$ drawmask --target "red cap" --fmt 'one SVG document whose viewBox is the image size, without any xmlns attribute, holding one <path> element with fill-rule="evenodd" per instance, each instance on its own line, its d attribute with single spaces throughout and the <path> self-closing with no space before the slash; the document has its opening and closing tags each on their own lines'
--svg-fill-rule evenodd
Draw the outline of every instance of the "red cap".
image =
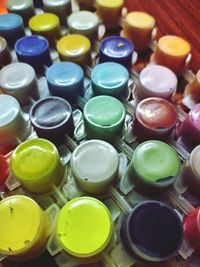
<svg viewBox="0 0 200 267">
<path fill-rule="evenodd" d="M 9 166 L 8 162 L 4 156 L 0 155 L 0 185 L 3 185 L 5 182 L 9 174 Z"/>
</svg>

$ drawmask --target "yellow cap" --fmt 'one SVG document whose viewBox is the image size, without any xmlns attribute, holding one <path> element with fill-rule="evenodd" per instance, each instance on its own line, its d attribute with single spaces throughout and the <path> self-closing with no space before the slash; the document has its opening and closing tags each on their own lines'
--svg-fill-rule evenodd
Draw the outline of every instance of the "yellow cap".
<svg viewBox="0 0 200 267">
<path fill-rule="evenodd" d="M 150 14 L 143 12 L 130 12 L 126 17 L 125 19 L 126 23 L 133 27 L 137 28 L 146 29 L 151 29 L 155 26 L 156 22 L 154 18 Z"/>
<path fill-rule="evenodd" d="M 29 28 L 34 31 L 37 32 L 45 32 L 50 31 L 56 27 L 60 26 L 59 19 L 55 14 L 48 13 L 44 13 L 42 14 L 36 15 L 32 17 L 29 21 Z"/>
<path fill-rule="evenodd" d="M 54 170 L 58 162 L 58 153 L 56 147 L 49 141 L 39 138 L 26 141 L 22 143 L 17 147 L 12 155 L 11 160 L 11 167 L 13 172 L 18 179 L 23 182 L 24 181 L 41 180 L 44 178 Z"/>
<path fill-rule="evenodd" d="M 113 228 L 111 216 L 107 208 L 103 203 L 98 200 L 94 198 L 88 197 L 81 197 L 72 200 L 65 205 L 60 212 L 57 223 L 57 227 L 56 232 L 58 240 L 61 246 L 70 254 L 77 257 L 82 258 L 86 258 L 94 256 L 100 253 L 108 244 L 112 236 Z"/>
<path fill-rule="evenodd" d="M 111 8 L 117 8 L 123 6 L 124 2 L 123 0 L 98 0 L 96 1 L 97 5 L 104 7 Z"/>
<path fill-rule="evenodd" d="M 80 57 L 85 54 L 89 52 L 90 52 L 91 46 L 90 40 L 86 37 L 82 35 L 76 34 L 70 34 L 72 35 L 68 35 L 60 39 L 57 44 L 57 49 L 60 55 L 64 57 L 71 58 L 75 58 Z"/>
<path fill-rule="evenodd" d="M 29 198 L 25 196 L 14 196 L 3 199 L 0 203 L 0 253 L 7 255 L 17 255 L 23 253 L 32 248 L 41 233 L 41 227 L 43 216 L 42 211 L 36 202 Z"/>
<path fill-rule="evenodd" d="M 180 37 L 171 35 L 167 35 L 162 37 L 161 37 L 158 42 L 158 46 L 160 50 L 167 54 L 171 56 L 185 56 L 189 54 L 191 50 L 191 46 L 190 45 L 187 41 Z"/>
</svg>

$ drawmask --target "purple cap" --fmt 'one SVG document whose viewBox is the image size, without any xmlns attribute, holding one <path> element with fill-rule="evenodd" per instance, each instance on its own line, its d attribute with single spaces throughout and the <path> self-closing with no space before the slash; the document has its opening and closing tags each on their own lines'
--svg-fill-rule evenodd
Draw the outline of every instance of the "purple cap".
<svg viewBox="0 0 200 267">
<path fill-rule="evenodd" d="M 198 104 L 196 104 L 190 111 L 185 120 L 181 124 L 177 130 L 177 133 L 179 137 L 182 137 L 182 141 L 186 144 L 192 146 L 190 147 L 194 147 L 199 144 L 200 144 L 200 103 Z"/>
<path fill-rule="evenodd" d="M 140 260 L 150 262 L 162 262 L 171 259 L 177 255 L 182 243 L 183 239 L 183 230 L 182 223 L 178 215 L 171 207 L 160 201 L 149 200 L 138 204 L 132 210 L 127 216 L 122 223 L 120 231 L 122 242 L 126 250 L 132 255 Z"/>
<path fill-rule="evenodd" d="M 39 137 L 48 139 L 53 142 L 58 143 L 63 142 L 65 134 L 72 134 L 74 129 L 72 114 L 72 109 L 70 104 L 65 100 L 61 98 L 57 97 L 47 97 L 49 98 L 42 99 L 36 102 L 33 106 L 30 111 L 30 119 L 33 126 L 36 132 Z"/>
</svg>

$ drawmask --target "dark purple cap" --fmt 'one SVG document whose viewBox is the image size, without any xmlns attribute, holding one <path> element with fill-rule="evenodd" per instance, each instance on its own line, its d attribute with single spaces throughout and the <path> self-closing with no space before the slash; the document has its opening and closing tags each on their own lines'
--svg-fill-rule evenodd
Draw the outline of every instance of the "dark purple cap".
<svg viewBox="0 0 200 267">
<path fill-rule="evenodd" d="M 30 111 L 30 119 L 35 131 L 39 137 L 47 139 L 55 143 L 59 143 L 63 141 L 66 134 L 72 135 L 74 130 L 74 126 L 72 114 L 72 109 L 70 104 L 65 100 L 61 98 L 57 97 L 47 97 L 49 98 L 42 99 L 36 102 L 33 106 Z"/>
</svg>

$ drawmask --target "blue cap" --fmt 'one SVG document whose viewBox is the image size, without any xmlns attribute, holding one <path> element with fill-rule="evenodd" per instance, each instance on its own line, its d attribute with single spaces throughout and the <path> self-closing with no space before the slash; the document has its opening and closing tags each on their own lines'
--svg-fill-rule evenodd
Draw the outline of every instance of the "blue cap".
<svg viewBox="0 0 200 267">
<path fill-rule="evenodd" d="M 12 46 L 13 46 L 18 39 L 25 35 L 23 21 L 22 17 L 16 14 L 15 14 L 9 13 L 11 14 L 6 14 L 0 15 L 0 35 L 5 38 L 9 45 Z"/>
<path fill-rule="evenodd" d="M 122 96 L 121 95 L 128 91 L 128 84 L 129 74 L 126 68 L 121 65 L 117 63 L 111 62 L 107 62 L 98 65 L 93 69 L 91 75 L 92 87 L 94 94 L 99 95 Z"/>
<path fill-rule="evenodd" d="M 32 35 L 33 36 L 27 36 L 23 38 L 22 38 L 16 42 L 15 48 L 17 55 L 19 61 L 22 62 L 26 63 L 30 65 L 38 72 L 42 71 L 44 68 L 44 66 L 50 66 L 52 63 L 49 50 L 49 44 L 46 38 L 40 36 L 36 36 Z"/>
<path fill-rule="evenodd" d="M 108 37 L 103 40 L 100 45 L 100 58 L 99 58 L 101 63 L 110 61 L 118 63 L 128 68 L 130 68 L 132 64 L 131 64 L 133 52 L 134 50 L 133 44 L 127 39 L 123 37 L 119 36 L 110 36 L 112 37 Z"/>
<path fill-rule="evenodd" d="M 55 64 L 48 69 L 46 75 L 47 80 L 51 95 L 58 96 L 68 100 L 71 104 L 72 103 L 76 102 L 78 95 L 82 95 L 83 94 L 84 84 L 84 74 L 82 68 L 78 65 L 74 63 L 68 62 L 63 62 Z"/>
</svg>

